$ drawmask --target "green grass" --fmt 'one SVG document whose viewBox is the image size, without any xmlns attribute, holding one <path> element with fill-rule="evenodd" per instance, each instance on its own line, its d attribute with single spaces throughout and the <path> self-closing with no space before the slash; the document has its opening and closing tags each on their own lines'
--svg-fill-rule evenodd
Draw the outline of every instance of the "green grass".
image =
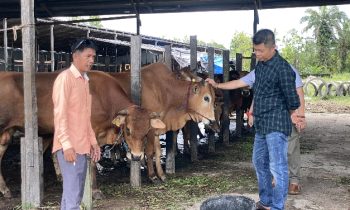
<svg viewBox="0 0 350 210">
<path fill-rule="evenodd" d="M 324 77 L 321 79 L 323 79 L 328 82 L 335 81 L 350 81 L 350 73 L 348 72 L 346 73 L 340 73 L 332 74 L 331 77 Z"/>
<path fill-rule="evenodd" d="M 320 97 L 307 97 L 306 100 L 307 102 L 316 103 L 329 102 L 337 105 L 350 106 L 350 96 L 327 96 L 322 98 Z"/>
<path fill-rule="evenodd" d="M 131 188 L 128 183 L 115 183 L 103 184 L 101 187 L 102 192 L 106 195 L 108 200 L 127 200 L 137 204 L 140 208 L 151 209 L 184 209 L 211 196 L 230 193 L 253 192 L 257 191 L 256 177 L 253 169 L 241 169 L 234 165 L 240 161 L 251 162 L 251 158 L 253 141 L 253 137 L 249 137 L 226 146 L 221 146 L 217 145 L 215 154 L 207 154 L 203 159 L 196 163 L 184 164 L 178 168 L 175 175 L 167 175 L 167 181 L 161 185 L 143 184 L 141 188 Z M 95 203 L 95 207 L 99 207 L 103 208 L 104 201 Z M 186 162 L 189 160 L 181 160 Z"/>
<path fill-rule="evenodd" d="M 253 173 L 239 174 L 228 173 L 226 174 L 197 174 L 190 176 L 177 175 L 169 176 L 167 182 L 161 185 L 143 185 L 142 188 L 131 188 L 129 184 L 115 184 L 102 186 L 103 193 L 110 199 L 132 199 L 140 206 L 149 209 L 185 209 L 185 206 L 192 205 L 210 195 L 214 195 L 233 192 L 243 190 L 253 192 L 257 190 L 255 177 Z"/>
</svg>

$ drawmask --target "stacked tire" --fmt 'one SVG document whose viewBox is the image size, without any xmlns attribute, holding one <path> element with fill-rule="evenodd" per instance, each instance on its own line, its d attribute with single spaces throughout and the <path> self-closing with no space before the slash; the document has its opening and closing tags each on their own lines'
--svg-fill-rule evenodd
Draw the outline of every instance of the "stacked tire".
<svg viewBox="0 0 350 210">
<path fill-rule="evenodd" d="M 304 84 L 304 89 L 305 95 L 310 96 L 318 96 L 324 98 L 322 97 L 333 96 L 350 96 L 350 82 L 338 82 L 327 82 L 321 78 L 317 77 L 311 77 L 313 78 L 308 78 Z"/>
</svg>

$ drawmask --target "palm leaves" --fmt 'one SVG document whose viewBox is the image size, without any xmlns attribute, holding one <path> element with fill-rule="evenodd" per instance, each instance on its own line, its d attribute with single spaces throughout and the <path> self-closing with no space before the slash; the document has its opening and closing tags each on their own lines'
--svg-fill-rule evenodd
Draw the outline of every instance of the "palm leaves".
<svg viewBox="0 0 350 210">
<path fill-rule="evenodd" d="M 347 17 L 345 13 L 339 10 L 338 6 L 334 6 L 328 7 L 324 6 L 320 7 L 318 11 L 311 9 L 307 9 L 306 12 L 307 15 L 301 18 L 301 23 L 306 23 L 304 30 L 306 32 L 312 30 L 314 38 L 315 38 L 317 47 L 319 65 L 329 69 L 334 66 L 331 59 L 330 54 L 333 49 L 337 49 L 335 44 L 339 41 L 340 37 L 346 36 L 342 32 L 343 28 L 343 24 L 347 21 Z"/>
</svg>

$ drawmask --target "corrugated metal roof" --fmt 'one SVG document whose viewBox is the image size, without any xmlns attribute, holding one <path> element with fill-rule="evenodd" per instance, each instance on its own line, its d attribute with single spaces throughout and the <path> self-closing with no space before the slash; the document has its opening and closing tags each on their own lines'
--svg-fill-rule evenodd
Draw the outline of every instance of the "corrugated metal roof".
<svg viewBox="0 0 350 210">
<path fill-rule="evenodd" d="M 130 44 L 130 37 L 136 34 L 108 29 L 102 29 L 86 26 L 79 24 L 59 24 L 54 26 L 54 35 L 55 51 L 60 52 L 70 52 L 70 46 L 79 38 L 86 38 L 89 31 L 89 37 L 97 41 L 99 48 L 97 53 L 105 55 L 105 54 L 114 55 L 117 47 L 118 51 L 118 55 L 123 55 L 129 52 Z M 169 44 L 175 47 L 185 47 L 189 48 L 189 44 L 156 37 L 141 35 L 142 39 L 142 48 L 146 50 L 157 51 L 163 51 L 163 46 Z M 40 50 L 50 50 L 50 25 L 38 25 L 36 28 L 36 36 Z M 22 48 L 22 34 L 21 30 L 17 30 L 16 33 L 17 38 L 15 41 L 14 33 L 11 29 L 7 32 L 8 36 L 8 46 L 15 48 Z M 7 22 L 8 28 L 20 25 L 20 19 L 8 19 Z M 37 18 L 38 23 L 52 23 L 55 19 L 45 19 Z M 205 50 L 205 46 L 199 46 L 197 50 L 203 51 Z M 4 33 L 0 31 L 0 40 L 3 40 Z M 0 20 L 0 30 L 3 26 L 3 22 Z M 3 46 L 1 41 L 0 46 Z"/>
<path fill-rule="evenodd" d="M 188 12 L 199 11 L 213 11 L 236 10 L 253 10 L 256 4 L 258 9 L 267 9 L 276 8 L 297 7 L 316 6 L 331 5 L 350 4 L 350 0 L 35 0 L 35 13 L 36 17 L 78 16 L 99 15 L 124 14 L 136 14 L 138 10 L 140 14 L 156 13 Z M 20 16 L 20 0 L 0 0 L 0 17 L 15 18 Z"/>
</svg>

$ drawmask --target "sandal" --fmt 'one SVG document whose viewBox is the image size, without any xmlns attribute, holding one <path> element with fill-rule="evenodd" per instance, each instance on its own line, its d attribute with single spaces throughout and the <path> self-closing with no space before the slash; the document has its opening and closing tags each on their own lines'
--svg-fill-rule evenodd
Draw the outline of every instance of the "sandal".
<svg viewBox="0 0 350 210">
<path fill-rule="evenodd" d="M 270 210 L 270 207 L 267 207 L 260 203 L 262 202 L 258 201 L 256 204 L 256 210 Z"/>
<path fill-rule="evenodd" d="M 291 184 L 289 185 L 288 194 L 293 195 L 297 195 L 301 194 L 301 186 L 298 184 Z"/>
</svg>

